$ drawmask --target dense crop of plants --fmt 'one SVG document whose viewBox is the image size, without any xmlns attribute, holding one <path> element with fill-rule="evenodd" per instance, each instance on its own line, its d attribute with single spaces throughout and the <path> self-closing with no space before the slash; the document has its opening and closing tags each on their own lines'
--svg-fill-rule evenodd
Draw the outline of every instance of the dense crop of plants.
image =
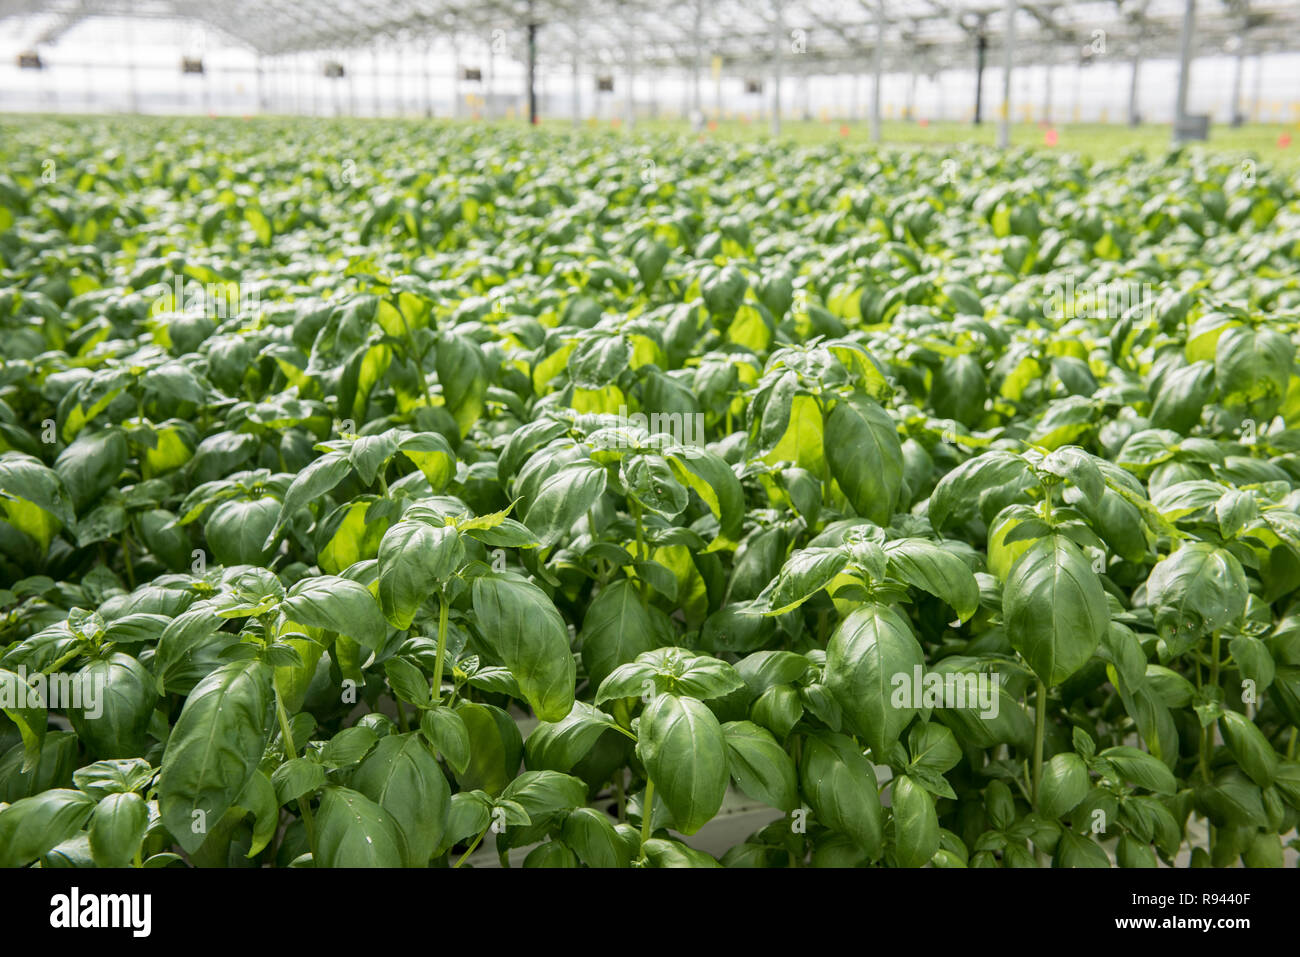
<svg viewBox="0 0 1300 957">
<path fill-rule="evenodd" d="M 104 126 L 36 121 L 0 126 L 0 861 L 8 866 L 459 866 L 475 854 L 526 849 L 526 866 L 1028 866 L 1283 865 L 1300 816 L 1300 375 L 1296 363 L 1300 202 L 1283 176 L 1194 155 L 1093 162 L 1044 154 L 744 146 L 393 125 L 143 123 L 114 140 Z M 716 857 L 697 848 L 731 791 L 771 809 L 766 825 Z"/>
</svg>

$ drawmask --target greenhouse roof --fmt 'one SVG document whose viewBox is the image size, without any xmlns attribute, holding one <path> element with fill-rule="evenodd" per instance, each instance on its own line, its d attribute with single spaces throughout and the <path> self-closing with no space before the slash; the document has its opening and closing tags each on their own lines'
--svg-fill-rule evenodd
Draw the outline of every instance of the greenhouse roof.
<svg viewBox="0 0 1300 957">
<path fill-rule="evenodd" d="M 73 0 L 0 0 L 0 18 L 29 17 L 40 21 L 39 43 L 50 43 L 83 20 L 101 15 L 199 21 L 264 55 L 339 50 L 386 43 L 441 38 L 500 38 L 502 49 L 520 57 L 530 25 L 534 25 L 538 61 L 567 62 L 575 56 L 600 62 L 689 67 L 720 58 L 730 70 L 770 66 L 778 45 L 793 72 L 860 72 L 872 64 L 879 38 L 884 69 L 930 71 L 970 62 L 975 47 L 999 48 L 1007 30 L 1007 8 L 1015 8 L 1014 37 L 1016 64 L 1086 62 L 1103 48 L 1108 55 L 1176 56 L 1186 0 L 789 0 L 504 0 Z M 1193 50 L 1198 55 L 1283 52 L 1300 49 L 1300 4 L 1294 0 L 1198 0 Z"/>
</svg>

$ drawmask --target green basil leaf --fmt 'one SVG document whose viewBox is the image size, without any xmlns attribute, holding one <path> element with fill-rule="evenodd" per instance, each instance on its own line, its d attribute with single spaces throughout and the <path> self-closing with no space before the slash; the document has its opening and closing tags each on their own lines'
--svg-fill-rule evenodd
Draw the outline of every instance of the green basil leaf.
<svg viewBox="0 0 1300 957">
<path fill-rule="evenodd" d="M 577 521 L 586 514 L 604 492 L 607 479 L 605 469 L 588 462 L 580 462 L 562 468 L 545 480 L 527 505 L 523 522 L 535 535 L 543 548 L 548 548 L 569 532 Z"/>
<path fill-rule="evenodd" d="M 669 462 L 678 480 L 698 494 L 719 523 L 717 535 L 705 551 L 709 552 L 733 546 L 739 541 L 745 517 L 745 499 L 741 482 L 725 460 L 708 450 L 690 446 L 681 446 L 670 450 Z"/>
<path fill-rule="evenodd" d="M 964 561 L 954 553 L 936 544 L 919 539 L 904 539 L 887 543 L 884 547 L 890 575 L 939 598 L 951 606 L 962 621 L 966 621 L 979 609 L 979 587 L 973 574 Z"/>
<path fill-rule="evenodd" d="M 48 717 L 44 701 L 37 689 L 25 682 L 20 674 L 0 669 L 0 709 L 18 728 L 24 746 L 24 759 L 22 768 L 24 772 L 31 770 L 39 759 L 48 724 Z"/>
<path fill-rule="evenodd" d="M 1061 753 L 1052 757 L 1043 768 L 1039 794 L 1039 811 L 1050 818 L 1062 818 L 1078 805 L 1092 788 L 1086 764 L 1079 756 L 1069 753 Z"/>
<path fill-rule="evenodd" d="M 940 848 L 939 823 L 933 800 L 928 791 L 904 774 L 893 780 L 891 787 L 891 804 L 894 827 L 895 855 L 899 866 L 913 868 L 927 865 Z"/>
<path fill-rule="evenodd" d="M 1013 566 L 1003 590 L 1003 619 L 1012 644 L 1046 685 L 1055 686 L 1071 676 L 1091 658 L 1107 629 L 1109 614 L 1105 594 L 1095 573 L 1079 548 L 1067 539 L 1054 536 L 1034 542 Z"/>
<path fill-rule="evenodd" d="M 678 841 L 653 837 L 642 845 L 645 857 L 650 866 L 657 868 L 713 868 L 722 866 L 717 860 L 707 853 L 690 847 Z"/>
<path fill-rule="evenodd" d="M 320 499 L 331 491 L 347 476 L 352 467 L 347 455 L 341 452 L 330 452 L 313 461 L 295 476 L 285 493 L 277 525 L 282 526 L 299 510 Z M 267 542 L 268 547 L 273 543 Z"/>
<path fill-rule="evenodd" d="M 728 781 L 727 755 L 723 731 L 712 711 L 698 700 L 661 693 L 647 705 L 640 718 L 637 749 L 659 796 L 668 809 L 678 830 L 687 835 L 694 834 L 721 809 Z"/>
<path fill-rule="evenodd" d="M 316 761 L 306 758 L 294 758 L 278 766 L 272 774 L 272 781 L 276 794 L 277 802 L 282 805 L 311 794 L 325 785 L 326 781 L 325 769 Z"/>
<path fill-rule="evenodd" d="M 431 701 L 431 694 L 429 680 L 419 669 L 407 659 L 395 657 L 384 662 L 385 673 L 394 694 L 400 701 L 410 702 L 420 707 L 427 707 Z"/>
<path fill-rule="evenodd" d="M 575 701 L 569 715 L 557 722 L 540 722 L 525 742 L 526 764 L 531 769 L 546 769 L 569 772 L 590 751 L 600 737 L 610 730 L 618 731 L 618 726 L 610 716 L 581 701 Z"/>
<path fill-rule="evenodd" d="M 917 712 L 920 702 L 900 701 L 894 692 L 902 681 L 911 689 L 915 669 L 925 668 L 924 654 L 906 621 L 886 605 L 874 603 L 857 607 L 838 627 L 828 643 L 826 654 L 825 681 L 854 730 L 865 738 L 878 761 L 886 761 L 890 748 Z"/>
<path fill-rule="evenodd" d="M 270 669 L 258 660 L 244 660 L 223 665 L 198 684 L 190 694 L 169 737 L 162 761 L 158 792 L 162 820 L 168 831 L 187 852 L 194 853 L 238 798 L 260 762 L 269 735 L 273 702 Z"/>
<path fill-rule="evenodd" d="M 89 845 L 96 867 L 129 867 L 147 831 L 149 817 L 146 802 L 137 794 L 128 792 L 108 795 L 96 805 L 89 824 Z"/>
<path fill-rule="evenodd" d="M 882 526 L 887 525 L 899 500 L 903 476 L 903 455 L 895 421 L 878 403 L 862 394 L 854 394 L 837 401 L 827 417 L 825 431 L 825 458 L 832 475 L 849 500 L 855 512 Z"/>
<path fill-rule="evenodd" d="M 567 628 L 555 607 L 540 588 L 524 580 L 486 575 L 474 579 L 472 591 L 473 604 L 481 634 L 514 676 L 525 698 L 541 720 L 558 721 L 567 715 L 573 706 L 576 667 L 570 648 Z"/>
<path fill-rule="evenodd" d="M 1160 760 L 1149 754 L 1128 746 L 1115 746 L 1101 751 L 1099 756 L 1112 764 L 1124 779 L 1159 794 L 1173 794 L 1177 788 L 1177 783 L 1172 773 Z"/>
<path fill-rule="evenodd" d="M 738 787 L 748 796 L 783 811 L 792 812 L 799 804 L 797 776 L 793 760 L 768 731 L 749 721 L 733 721 L 722 726 L 726 744 L 729 773 Z"/>
<path fill-rule="evenodd" d="M 400 837 L 403 862 L 407 867 L 425 867 L 436 848 L 441 844 L 446 828 L 451 797 L 449 785 L 440 767 L 417 733 L 389 735 L 380 739 L 352 776 L 351 786 L 389 813 Z"/>
<path fill-rule="evenodd" d="M 1272 785 L 1277 774 L 1279 758 L 1268 739 L 1255 723 L 1239 712 L 1225 711 L 1218 719 L 1225 743 L 1242 769 L 1263 789 Z"/>
<path fill-rule="evenodd" d="M 562 830 L 563 841 L 591 868 L 623 868 L 629 866 L 631 855 L 625 843 L 606 814 L 591 807 L 578 807 L 571 811 L 565 819 Z"/>
<path fill-rule="evenodd" d="M 0 811 L 0 867 L 11 868 L 23 866 L 39 858 L 52 848 L 77 834 L 90 817 L 96 805 L 94 800 L 78 791 L 55 788 L 30 797 L 21 798 Z"/>
<path fill-rule="evenodd" d="M 1156 564 L 1147 579 L 1147 602 L 1156 612 L 1157 623 L 1174 630 L 1202 634 L 1222 629 L 1239 620 L 1245 611 L 1249 589 L 1242 566 L 1230 552 L 1204 542 L 1189 542 Z"/>
<path fill-rule="evenodd" d="M 318 760 L 327 768 L 334 769 L 349 767 L 358 763 L 367 755 L 380 739 L 375 729 L 362 724 L 358 724 L 340 731 L 327 741 L 320 751 Z"/>
<path fill-rule="evenodd" d="M 339 786 L 328 786 L 324 790 L 318 811 L 315 817 L 317 855 L 316 866 L 329 868 L 342 867 L 401 867 L 405 862 L 403 856 L 403 839 L 390 812 L 359 792 Z"/>
<path fill-rule="evenodd" d="M 755 599 L 754 610 L 769 615 L 780 615 L 799 607 L 828 585 L 848 565 L 849 555 L 843 548 L 810 547 L 796 552 L 784 565 L 776 577 Z"/>
<path fill-rule="evenodd" d="M 289 589 L 280 607 L 290 619 L 301 624 L 347 635 L 371 650 L 377 649 L 387 637 L 387 628 L 373 595 L 363 584 L 344 578 L 325 575 L 304 579 Z"/>
<path fill-rule="evenodd" d="M 464 774 L 468 768 L 471 754 L 469 733 L 464 721 L 456 711 L 441 705 L 436 705 L 422 712 L 420 723 L 420 731 L 433 748 L 441 755 L 456 774 Z"/>
<path fill-rule="evenodd" d="M 800 770 L 802 791 L 819 823 L 850 838 L 856 847 L 874 860 L 881 855 L 883 847 L 883 813 L 877 791 L 877 781 L 872 765 L 848 737 L 836 734 L 821 734 L 805 738 Z"/>
<path fill-rule="evenodd" d="M 668 644 L 672 636 L 671 626 L 662 613 L 646 604 L 638 592 L 635 583 L 627 579 L 618 579 L 602 588 L 588 607 L 581 630 L 582 645 L 581 650 L 582 660 L 591 682 L 598 687 L 617 666 L 631 662 L 640 654 Z"/>
<path fill-rule="evenodd" d="M 384 535 L 379 547 L 379 595 L 384 617 L 397 629 L 409 628 L 418 608 L 448 580 L 463 563 L 465 558 L 464 546 L 456 529 L 451 526 L 434 526 L 421 521 L 407 520 L 393 525 Z"/>
</svg>

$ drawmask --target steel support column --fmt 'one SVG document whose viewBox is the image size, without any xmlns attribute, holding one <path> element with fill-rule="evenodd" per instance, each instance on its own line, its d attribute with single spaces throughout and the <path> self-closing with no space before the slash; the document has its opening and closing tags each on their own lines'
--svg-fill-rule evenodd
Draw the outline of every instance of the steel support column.
<svg viewBox="0 0 1300 957">
<path fill-rule="evenodd" d="M 1130 127 L 1137 127 L 1141 121 L 1139 109 L 1139 81 L 1141 65 L 1141 33 L 1139 35 L 1132 60 L 1129 90 L 1127 122 Z"/>
<path fill-rule="evenodd" d="M 773 3 L 774 42 L 773 59 L 773 87 L 770 123 L 772 136 L 776 137 L 781 135 L 781 88 L 785 41 L 785 34 L 780 1 Z"/>
<path fill-rule="evenodd" d="M 1006 0 L 1006 20 L 1003 41 L 1003 92 L 1000 110 L 997 143 L 999 148 L 1008 148 L 1010 141 L 1012 74 L 1014 65 L 1016 0 Z"/>
<path fill-rule="evenodd" d="M 1238 45 L 1236 49 L 1230 106 L 1230 122 L 1233 127 L 1239 127 L 1243 124 L 1245 119 L 1242 107 L 1242 90 L 1245 50 L 1246 52 L 1245 32 L 1244 27 L 1237 37 Z"/>
<path fill-rule="evenodd" d="M 137 80 L 135 33 L 132 19 L 128 18 L 126 22 L 127 38 L 128 82 L 129 112 L 134 114 L 140 112 L 139 95 Z"/>
<path fill-rule="evenodd" d="M 454 118 L 459 119 L 463 117 L 463 92 L 462 88 L 463 68 L 460 51 L 461 47 L 459 39 L 453 36 L 453 81 L 452 85 L 453 107 L 452 114 Z"/>
<path fill-rule="evenodd" d="M 873 80 L 870 125 L 870 138 L 873 143 L 881 143 L 882 133 L 881 112 L 883 68 L 883 53 L 885 34 L 884 0 L 876 0 L 875 9 L 875 44 L 873 52 Z"/>
<path fill-rule="evenodd" d="M 1251 122 L 1260 122 L 1262 114 L 1261 108 L 1263 63 L 1261 54 L 1256 53 L 1254 57 L 1255 65 L 1252 100 Z"/>
<path fill-rule="evenodd" d="M 572 124 L 575 129 L 579 128 L 581 124 L 581 94 L 580 85 L 578 44 L 576 42 L 571 56 L 572 66 Z"/>
<path fill-rule="evenodd" d="M 982 90 L 983 78 L 988 42 L 982 24 L 976 36 L 976 77 L 974 115 L 973 121 L 976 126 L 980 125 L 982 121 Z"/>
<path fill-rule="evenodd" d="M 485 91 L 484 115 L 489 120 L 495 119 L 494 104 L 495 74 L 495 40 L 490 37 L 488 47 L 488 66 Z"/>
<path fill-rule="evenodd" d="M 432 41 L 426 38 L 421 46 L 421 68 L 423 112 L 426 119 L 432 118 L 434 114 L 430 62 Z"/>
<path fill-rule="evenodd" d="M 1133 50 L 1130 78 L 1127 121 L 1130 127 L 1137 127 L 1141 121 L 1139 105 L 1139 82 L 1143 51 L 1143 45 L 1146 34 L 1146 12 L 1149 0 L 1143 0 L 1142 5 L 1131 19 L 1136 28 L 1136 33 Z"/>
<path fill-rule="evenodd" d="M 1052 121 L 1052 105 L 1053 89 L 1052 85 L 1053 75 L 1053 65 L 1049 63 L 1044 66 L 1044 97 L 1042 107 L 1041 118 L 1042 122 L 1050 125 Z"/>
<path fill-rule="evenodd" d="M 1192 58 L 1193 37 L 1195 25 L 1195 0 L 1186 0 L 1180 36 L 1180 45 L 1179 68 L 1175 109 L 1173 141 L 1176 145 L 1181 143 L 1180 128 L 1187 118 L 1187 106 Z"/>
<path fill-rule="evenodd" d="M 536 75 L 537 37 L 538 25 L 533 18 L 533 4 L 530 0 L 529 7 L 529 20 L 527 26 L 527 86 L 528 116 L 530 125 L 537 125 L 539 121 L 537 110 Z"/>
<path fill-rule="evenodd" d="M 714 95 L 715 121 L 720 121 L 722 117 L 723 111 L 722 83 L 722 71 L 720 65 L 714 76 Z"/>
<path fill-rule="evenodd" d="M 625 48 L 626 71 L 625 122 L 627 130 L 632 130 L 636 124 L 636 114 L 634 85 L 635 81 L 635 56 L 632 47 Z"/>
<path fill-rule="evenodd" d="M 693 33 L 693 59 L 691 73 L 691 95 L 690 106 L 692 127 L 697 130 L 701 127 L 703 118 L 701 94 L 703 46 L 702 30 L 703 0 L 696 0 L 694 12 Z"/>
</svg>

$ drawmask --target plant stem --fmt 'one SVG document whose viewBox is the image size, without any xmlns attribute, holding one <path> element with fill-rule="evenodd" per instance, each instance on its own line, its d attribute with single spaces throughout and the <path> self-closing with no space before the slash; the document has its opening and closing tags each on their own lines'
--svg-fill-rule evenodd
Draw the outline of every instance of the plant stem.
<svg viewBox="0 0 1300 957">
<path fill-rule="evenodd" d="M 125 569 L 129 585 L 134 590 L 136 583 L 132 560 L 130 554 L 130 544 L 131 542 L 129 532 L 123 532 L 120 544 L 124 559 Z"/>
<path fill-rule="evenodd" d="M 80 642 L 76 648 L 62 656 L 46 668 L 41 671 L 45 674 L 53 674 L 63 667 L 63 665 L 84 653 Z"/>
<path fill-rule="evenodd" d="M 612 729 L 618 731 L 634 742 L 638 741 L 637 735 L 620 725 L 615 725 Z"/>
<path fill-rule="evenodd" d="M 491 828 L 491 824 L 475 838 L 475 839 L 453 867 L 458 869 L 479 845 L 485 836 Z"/>
<path fill-rule="evenodd" d="M 1203 779 L 1206 783 L 1210 782 L 1209 760 L 1212 743 L 1212 725 L 1207 725 L 1201 728 L 1201 736 L 1198 760 L 1200 771 Z M 1213 631 L 1211 639 L 1211 657 L 1208 682 L 1209 686 L 1217 688 L 1219 671 L 1219 651 L 1220 635 L 1218 631 Z M 1197 667 L 1198 687 L 1200 687 L 1200 666 L 1198 661 Z"/>
<path fill-rule="evenodd" d="M 1033 806 L 1036 812 L 1039 804 L 1040 783 L 1042 775 L 1043 753 L 1046 719 L 1047 689 L 1040 677 L 1036 682 L 1035 725 L 1034 752 L 1032 771 L 1032 801 Z"/>
<path fill-rule="evenodd" d="M 642 508 L 639 502 L 633 502 L 633 512 L 635 523 L 636 539 L 638 560 L 644 561 L 646 558 L 646 549 L 644 541 L 644 534 L 643 515 Z"/>
<path fill-rule="evenodd" d="M 1221 633 L 1216 629 L 1211 636 L 1211 657 L 1208 682 L 1211 688 L 1217 690 L 1219 686 L 1220 648 Z M 1202 774 L 1206 783 L 1210 782 L 1209 759 L 1212 746 L 1213 724 L 1204 727 L 1202 736 L 1200 758 Z M 1207 852 L 1213 857 L 1215 841 L 1215 828 L 1207 818 Z"/>
<path fill-rule="evenodd" d="M 625 785 L 623 777 L 623 769 L 619 768 L 614 775 L 614 785 L 617 809 L 617 817 L 618 821 L 622 822 L 626 820 L 626 800 Z"/>
<path fill-rule="evenodd" d="M 1212 634 L 1211 643 L 1211 659 L 1209 681 L 1210 685 L 1214 688 L 1218 688 L 1220 661 L 1220 640 L 1221 636 L 1219 631 L 1215 630 Z"/>
<path fill-rule="evenodd" d="M 297 757 L 297 749 L 294 743 L 287 713 L 280 694 L 277 688 L 275 695 L 275 701 L 277 717 L 280 727 L 286 758 L 290 760 Z M 309 845 L 315 861 L 316 852 L 314 820 L 308 797 L 299 797 L 297 801 L 298 807 L 307 831 Z"/>
<path fill-rule="evenodd" d="M 644 857 L 645 845 L 650 839 L 651 832 L 653 805 L 653 780 L 647 779 L 642 808 L 641 837 L 641 856 Z"/>
<path fill-rule="evenodd" d="M 636 546 L 637 552 L 637 561 L 646 562 L 648 554 L 644 539 L 644 533 L 643 512 L 641 504 L 633 500 L 632 507 L 635 523 Z M 636 583 L 637 591 L 644 601 L 650 599 L 650 586 L 645 580 L 638 576 Z"/>
<path fill-rule="evenodd" d="M 604 588 L 611 570 L 608 566 L 608 563 L 601 559 L 596 559 L 594 564 L 599 586 Z M 588 508 L 586 515 L 589 536 L 593 545 L 597 540 L 597 534 L 593 508 Z"/>
<path fill-rule="evenodd" d="M 433 698 L 435 705 L 441 703 L 441 690 L 445 656 L 448 626 L 448 604 L 445 596 L 439 593 L 439 614 L 435 668 L 432 680 L 432 688 Z"/>
<path fill-rule="evenodd" d="M 275 699 L 277 719 L 280 727 L 285 754 L 287 761 L 296 758 L 297 750 L 293 740 L 291 729 L 286 711 L 281 697 L 277 690 Z"/>
</svg>

